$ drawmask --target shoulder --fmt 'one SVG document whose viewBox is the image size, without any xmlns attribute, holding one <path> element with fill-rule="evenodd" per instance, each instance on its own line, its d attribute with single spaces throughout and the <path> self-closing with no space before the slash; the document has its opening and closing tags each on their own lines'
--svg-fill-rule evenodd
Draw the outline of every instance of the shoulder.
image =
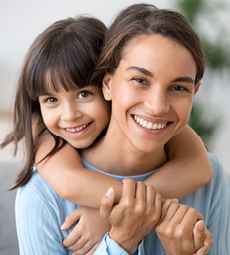
<svg viewBox="0 0 230 255">
<path fill-rule="evenodd" d="M 62 209 L 68 212 L 74 210 L 76 206 L 68 201 L 60 197 L 49 185 L 42 177 L 36 169 L 33 173 L 32 177 L 28 183 L 24 186 L 18 189 L 16 197 L 16 204 L 15 202 L 16 211 L 24 211 L 26 207 L 28 212 L 35 214 L 37 213 L 35 209 L 39 207 L 46 211 L 50 213 L 54 212 L 56 213 Z"/>
<path fill-rule="evenodd" d="M 229 188 L 228 181 L 228 179 L 226 173 L 222 164 L 216 155 L 212 154 L 213 153 L 208 153 L 209 155 L 210 160 L 212 165 L 213 171 L 213 180 L 212 178 L 211 183 L 214 185 L 218 185 L 218 186 L 223 184 L 225 186 L 223 187 Z"/>
</svg>

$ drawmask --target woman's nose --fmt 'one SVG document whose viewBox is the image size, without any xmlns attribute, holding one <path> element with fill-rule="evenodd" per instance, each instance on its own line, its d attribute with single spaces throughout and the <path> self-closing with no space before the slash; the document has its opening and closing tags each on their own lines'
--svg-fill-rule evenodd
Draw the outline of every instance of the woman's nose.
<svg viewBox="0 0 230 255">
<path fill-rule="evenodd" d="M 145 101 L 145 105 L 151 114 L 155 116 L 161 116 L 169 111 L 169 102 L 167 98 L 166 92 L 162 89 L 157 88 L 155 89 L 154 89 L 149 93 L 148 94 Z"/>
<path fill-rule="evenodd" d="M 63 105 L 62 110 L 61 116 L 61 120 L 67 121 L 71 122 L 70 121 L 76 120 L 74 119 L 78 118 L 82 117 L 82 112 L 78 109 L 77 108 L 76 104 L 72 103 L 67 103 Z"/>
</svg>

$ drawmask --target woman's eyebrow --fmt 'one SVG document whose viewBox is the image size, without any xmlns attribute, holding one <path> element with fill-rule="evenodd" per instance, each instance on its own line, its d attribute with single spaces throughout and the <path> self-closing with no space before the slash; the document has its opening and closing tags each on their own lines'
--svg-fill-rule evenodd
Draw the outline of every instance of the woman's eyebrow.
<svg viewBox="0 0 230 255">
<path fill-rule="evenodd" d="M 149 71 L 144 68 L 138 67 L 136 66 L 132 66 L 128 68 L 127 67 L 126 71 L 132 70 L 136 70 L 146 75 L 147 76 L 148 76 L 152 78 L 155 76 Z"/>
<path fill-rule="evenodd" d="M 179 77 L 175 78 L 172 82 L 185 82 L 190 83 L 194 85 L 195 84 L 195 80 L 190 77 Z"/>
</svg>

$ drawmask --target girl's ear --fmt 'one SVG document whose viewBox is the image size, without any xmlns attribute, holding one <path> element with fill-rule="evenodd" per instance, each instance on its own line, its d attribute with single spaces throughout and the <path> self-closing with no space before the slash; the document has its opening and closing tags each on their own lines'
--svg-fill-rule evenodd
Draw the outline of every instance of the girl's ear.
<svg viewBox="0 0 230 255">
<path fill-rule="evenodd" d="M 107 71 L 102 81 L 102 90 L 104 97 L 106 101 L 111 101 L 112 97 L 111 96 L 111 76 Z"/>
<path fill-rule="evenodd" d="M 201 84 L 201 82 L 198 82 L 195 86 L 194 95 L 197 93 Z"/>
</svg>

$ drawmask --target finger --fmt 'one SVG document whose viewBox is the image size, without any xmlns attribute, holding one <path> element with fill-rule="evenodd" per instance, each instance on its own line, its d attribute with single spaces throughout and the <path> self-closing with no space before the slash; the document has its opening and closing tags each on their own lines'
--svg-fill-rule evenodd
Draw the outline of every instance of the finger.
<svg viewBox="0 0 230 255">
<path fill-rule="evenodd" d="M 138 183 L 137 181 L 136 188 L 136 203 L 139 207 L 143 207 L 145 203 L 146 199 L 146 188 L 144 183 L 139 181 Z"/>
<path fill-rule="evenodd" d="M 115 192 L 113 188 L 111 186 L 107 191 L 105 195 L 103 196 L 101 200 L 100 213 L 101 217 L 106 218 L 108 218 L 110 215 L 113 208 L 113 206 L 115 199 Z"/>
<path fill-rule="evenodd" d="M 93 255 L 100 243 L 101 242 L 99 242 L 95 244 L 89 251 L 84 254 L 86 255 Z"/>
<path fill-rule="evenodd" d="M 192 220 L 194 225 L 195 225 L 197 221 L 203 220 L 203 216 L 194 208 L 193 207 L 189 207 L 189 209 L 187 213 L 184 218 L 185 222 L 186 221 L 192 222 Z"/>
<path fill-rule="evenodd" d="M 76 229 L 77 225 L 72 232 L 68 235 L 66 239 L 63 240 L 63 245 L 68 249 L 73 245 L 78 242 L 78 241 L 81 237 L 80 231 L 79 233 L 77 227 Z"/>
<path fill-rule="evenodd" d="M 193 230 L 194 239 L 194 243 L 196 250 L 201 249 L 199 248 L 203 247 L 204 242 L 205 238 L 205 227 L 204 222 L 205 221 L 201 220 L 197 222 L 196 223 Z"/>
<path fill-rule="evenodd" d="M 133 179 L 125 178 L 127 179 L 123 179 L 123 188 L 121 198 L 119 203 L 121 204 L 130 205 L 130 206 L 134 205 L 134 200 L 136 192 L 136 183 Z"/>
<path fill-rule="evenodd" d="M 89 252 L 93 245 L 88 239 L 79 238 L 81 239 L 77 243 L 72 246 L 68 247 L 68 250 L 74 251 L 72 252 L 77 255 L 86 254 L 84 253 Z"/>
<path fill-rule="evenodd" d="M 170 220 L 171 220 L 178 209 L 180 205 L 177 203 L 172 203 L 170 199 L 168 199 L 163 203 L 162 208 L 162 213 L 160 221 L 161 222 L 165 221 L 166 222 L 170 222 Z"/>
<path fill-rule="evenodd" d="M 69 229 L 72 225 L 78 221 L 82 215 L 81 210 L 79 207 L 78 209 L 77 209 L 68 215 L 67 216 L 65 219 L 65 221 L 60 228 L 61 230 L 65 230 Z"/>
<path fill-rule="evenodd" d="M 206 227 L 205 228 L 205 238 L 203 247 L 202 247 L 197 251 L 195 255 L 206 255 L 210 250 L 213 244 L 212 234 L 210 233 Z"/>
<path fill-rule="evenodd" d="M 177 210 L 175 214 L 173 216 L 170 221 L 175 224 L 178 225 L 183 221 L 185 216 L 189 209 L 189 206 L 180 204 L 180 205 Z"/>
</svg>

